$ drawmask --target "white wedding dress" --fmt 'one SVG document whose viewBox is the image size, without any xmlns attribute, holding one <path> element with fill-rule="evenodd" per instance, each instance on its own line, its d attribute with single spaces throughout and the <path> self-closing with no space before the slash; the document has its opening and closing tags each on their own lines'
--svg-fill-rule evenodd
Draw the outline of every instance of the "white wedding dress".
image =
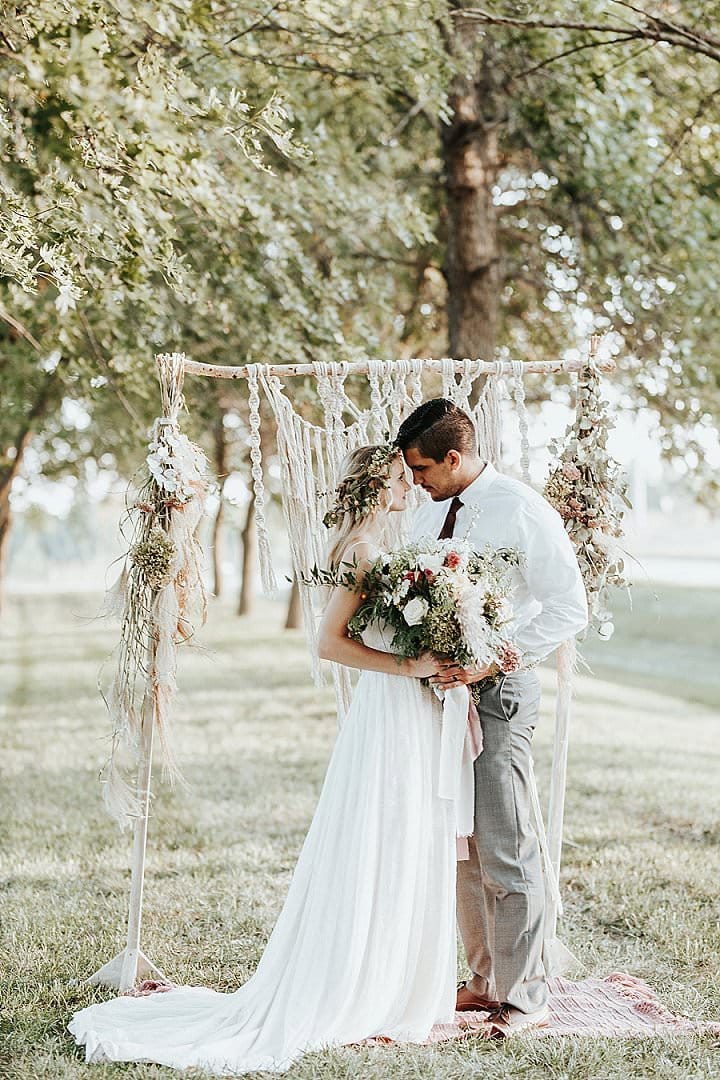
<svg viewBox="0 0 720 1080">
<path fill-rule="evenodd" d="M 119 997 L 77 1012 L 68 1027 L 78 1043 L 86 1045 L 86 1061 L 150 1061 L 177 1068 L 198 1067 L 221 1076 L 259 1070 L 283 1072 L 304 1052 L 353 1043 L 375 1035 L 412 1043 L 425 1040 L 434 1024 L 453 1021 L 456 968 L 455 906 L 456 808 L 452 800 L 437 796 L 442 713 L 432 692 L 412 678 L 363 671 L 333 752 L 317 807 L 295 870 L 285 904 L 254 975 L 233 994 L 197 987 L 182 987 L 144 997 Z M 365 644 L 390 652 L 379 630 L 365 633 Z"/>
</svg>

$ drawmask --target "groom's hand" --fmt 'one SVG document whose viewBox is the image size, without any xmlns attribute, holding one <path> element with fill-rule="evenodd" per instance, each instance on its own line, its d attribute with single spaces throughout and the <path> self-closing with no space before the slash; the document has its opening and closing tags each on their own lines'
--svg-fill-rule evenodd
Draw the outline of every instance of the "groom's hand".
<svg viewBox="0 0 720 1080">
<path fill-rule="evenodd" d="M 475 665 L 468 667 L 463 667 L 452 661 L 439 661 L 440 671 L 430 679 L 430 683 L 446 688 L 458 685 L 469 685 L 499 672 L 499 667 L 494 662 L 488 665 Z"/>
</svg>

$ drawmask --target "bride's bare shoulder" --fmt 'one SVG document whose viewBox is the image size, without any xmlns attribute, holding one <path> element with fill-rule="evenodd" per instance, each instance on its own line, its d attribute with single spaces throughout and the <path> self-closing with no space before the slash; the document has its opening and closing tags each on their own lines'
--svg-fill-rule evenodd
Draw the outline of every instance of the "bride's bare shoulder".
<svg viewBox="0 0 720 1080">
<path fill-rule="evenodd" d="M 339 561 L 348 564 L 354 564 L 359 566 L 366 567 L 372 563 L 381 553 L 380 549 L 371 542 L 364 540 L 359 540 L 351 543 L 344 549 Z"/>
</svg>

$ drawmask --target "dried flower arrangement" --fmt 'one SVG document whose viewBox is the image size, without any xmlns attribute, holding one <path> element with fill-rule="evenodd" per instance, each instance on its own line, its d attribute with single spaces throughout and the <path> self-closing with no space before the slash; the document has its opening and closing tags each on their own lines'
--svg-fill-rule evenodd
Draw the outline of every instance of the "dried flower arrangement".
<svg viewBox="0 0 720 1080">
<path fill-rule="evenodd" d="M 151 709 L 163 753 L 163 772 L 171 781 L 181 778 L 172 750 L 169 727 L 170 706 L 176 687 L 176 645 L 190 640 L 194 633 L 193 608 L 198 607 L 201 624 L 205 622 L 206 600 L 201 573 L 201 550 L 195 534 L 201 519 L 208 490 L 207 463 L 203 452 L 178 431 L 177 417 L 183 401 L 184 354 L 160 354 L 157 359 L 164 415 L 156 420 L 146 460 L 149 474 L 129 504 L 125 521 L 131 523 L 129 548 L 120 577 L 108 595 L 104 613 L 120 615 L 121 627 L 114 678 L 105 699 L 112 720 L 111 753 L 102 775 L 105 802 L 111 814 L 124 826 L 140 813 L 137 796 L 123 774 L 127 759 L 136 764 L 144 708 Z"/>
<path fill-rule="evenodd" d="M 609 453 L 607 447 L 608 435 L 614 425 L 607 403 L 599 393 L 599 371 L 591 363 L 578 377 L 575 421 L 567 429 L 564 439 L 553 442 L 550 447 L 558 463 L 547 480 L 544 490 L 545 497 L 560 514 L 575 548 L 587 593 L 591 628 L 596 630 L 601 639 L 608 640 L 614 632 L 609 596 L 611 587 L 629 587 L 624 572 L 623 530 L 622 524 L 625 508 L 631 507 L 627 495 L 627 481 L 620 465 Z"/>
</svg>

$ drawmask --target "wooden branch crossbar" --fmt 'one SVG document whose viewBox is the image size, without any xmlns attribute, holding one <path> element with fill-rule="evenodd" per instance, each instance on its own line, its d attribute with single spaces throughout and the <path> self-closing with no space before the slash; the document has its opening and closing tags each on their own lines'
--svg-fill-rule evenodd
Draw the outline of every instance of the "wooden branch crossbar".
<svg viewBox="0 0 720 1080">
<path fill-rule="evenodd" d="M 588 359 L 561 359 L 522 361 L 522 374 L 548 374 L 580 371 L 587 367 Z M 184 365 L 185 373 L 223 379 L 246 379 L 250 368 L 246 365 L 236 366 L 213 365 L 186 359 Z M 470 364 L 470 374 L 474 377 L 484 374 L 514 375 L 518 361 L 487 361 L 477 360 L 452 360 L 455 373 L 464 373 Z M 269 365 L 266 370 L 269 375 L 281 377 L 311 376 L 317 374 L 317 366 L 311 363 Z M 369 373 L 369 363 L 364 361 L 327 365 L 331 372 L 334 366 L 340 375 L 364 375 Z M 442 371 L 448 359 L 421 359 L 422 370 Z M 591 350 L 590 357 L 601 372 L 609 373 L 615 370 L 615 364 L 612 359 L 595 360 Z M 384 363 L 402 363 L 402 361 L 384 361 Z"/>
</svg>

